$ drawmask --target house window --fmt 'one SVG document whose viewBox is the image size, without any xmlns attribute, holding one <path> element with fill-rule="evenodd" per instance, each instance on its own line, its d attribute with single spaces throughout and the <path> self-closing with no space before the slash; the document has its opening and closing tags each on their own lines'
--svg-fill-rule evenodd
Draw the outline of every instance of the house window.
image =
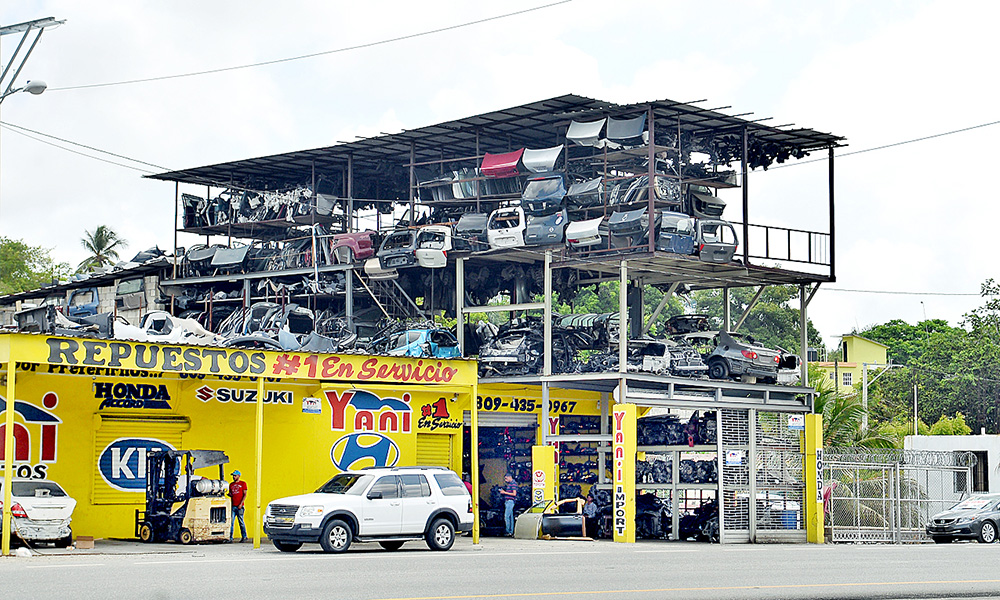
<svg viewBox="0 0 1000 600">
<path fill-rule="evenodd" d="M 842 386 L 852 386 L 852 372 L 844 372 L 842 378 Z"/>
<path fill-rule="evenodd" d="M 831 381 L 835 381 L 836 376 L 834 371 L 829 373 L 829 378 Z"/>
</svg>

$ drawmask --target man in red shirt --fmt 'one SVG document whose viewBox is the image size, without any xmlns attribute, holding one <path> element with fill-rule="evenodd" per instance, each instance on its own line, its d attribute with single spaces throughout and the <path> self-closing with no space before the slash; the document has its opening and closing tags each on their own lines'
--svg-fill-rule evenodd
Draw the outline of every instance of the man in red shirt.
<svg viewBox="0 0 1000 600">
<path fill-rule="evenodd" d="M 247 542 L 247 534 L 244 519 L 244 503 L 248 490 L 248 484 L 240 479 L 241 473 L 238 469 L 231 473 L 233 480 L 229 487 L 228 493 L 231 498 L 232 508 L 232 519 L 231 523 L 229 541 L 233 542 L 234 525 L 238 519 L 240 527 L 242 537 L 241 542 Z"/>
</svg>

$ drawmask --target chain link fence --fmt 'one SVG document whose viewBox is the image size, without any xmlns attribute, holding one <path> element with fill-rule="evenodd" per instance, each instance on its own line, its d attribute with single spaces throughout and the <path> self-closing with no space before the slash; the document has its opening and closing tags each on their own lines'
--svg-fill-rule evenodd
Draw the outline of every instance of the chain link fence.
<svg viewBox="0 0 1000 600">
<path fill-rule="evenodd" d="M 888 449 L 833 448 L 826 450 L 823 476 L 828 499 L 826 521 L 833 542 L 874 543 L 896 543 L 928 541 L 924 527 L 931 516 L 946 509 L 972 493 L 972 470 L 977 461 L 974 453 Z"/>
</svg>

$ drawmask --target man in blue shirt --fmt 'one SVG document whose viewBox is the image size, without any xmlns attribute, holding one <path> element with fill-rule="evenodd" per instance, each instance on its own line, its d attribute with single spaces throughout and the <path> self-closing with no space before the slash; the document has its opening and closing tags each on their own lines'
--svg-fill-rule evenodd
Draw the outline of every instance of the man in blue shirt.
<svg viewBox="0 0 1000 600">
<path fill-rule="evenodd" d="M 509 472 L 504 476 L 504 487 L 500 489 L 500 495 L 504 498 L 505 532 L 506 536 L 512 537 L 514 533 L 514 517 L 513 512 L 518 491 L 518 486 Z"/>
</svg>

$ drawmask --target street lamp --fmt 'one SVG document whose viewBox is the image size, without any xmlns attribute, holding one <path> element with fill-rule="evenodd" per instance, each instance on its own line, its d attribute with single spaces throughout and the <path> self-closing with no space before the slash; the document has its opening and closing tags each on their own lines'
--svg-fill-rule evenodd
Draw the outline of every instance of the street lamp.
<svg viewBox="0 0 1000 600">
<path fill-rule="evenodd" d="M 40 95 L 47 89 L 47 85 L 44 81 L 38 80 L 29 80 L 24 86 L 5 92 L 0 98 L 0 103 L 7 97 L 15 93 L 22 92 L 26 92 L 35 95 Z"/>
</svg>

